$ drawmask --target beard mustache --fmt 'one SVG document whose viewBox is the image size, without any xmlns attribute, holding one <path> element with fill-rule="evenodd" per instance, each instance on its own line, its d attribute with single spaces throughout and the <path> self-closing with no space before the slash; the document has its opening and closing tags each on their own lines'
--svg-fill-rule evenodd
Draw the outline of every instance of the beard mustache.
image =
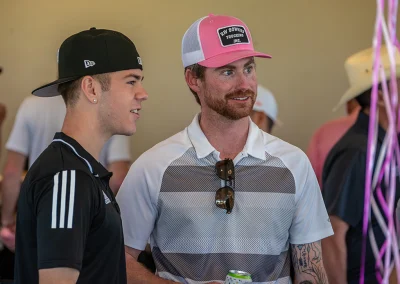
<svg viewBox="0 0 400 284">
<path fill-rule="evenodd" d="M 226 101 L 227 100 L 235 98 L 241 98 L 248 97 L 253 101 L 255 101 L 256 95 L 252 90 L 239 90 L 226 94 L 225 97 Z"/>
<path fill-rule="evenodd" d="M 256 98 L 256 94 L 251 90 L 238 90 L 230 93 L 226 94 L 224 98 L 216 99 L 210 93 L 206 98 L 205 103 L 212 109 L 219 114 L 231 120 L 238 120 L 250 115 Z M 248 100 L 251 100 L 251 104 L 246 103 L 240 106 L 240 105 L 233 106 L 229 101 L 234 98 L 243 98 L 248 96 Z"/>
</svg>

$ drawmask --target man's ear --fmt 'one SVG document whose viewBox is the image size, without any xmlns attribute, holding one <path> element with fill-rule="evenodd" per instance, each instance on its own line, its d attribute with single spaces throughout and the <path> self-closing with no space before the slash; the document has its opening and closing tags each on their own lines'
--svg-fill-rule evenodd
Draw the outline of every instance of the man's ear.
<svg viewBox="0 0 400 284">
<path fill-rule="evenodd" d="M 84 76 L 81 82 L 81 90 L 83 91 L 84 95 L 89 102 L 92 103 L 97 103 L 99 99 L 99 95 L 97 93 L 97 83 L 93 77 L 89 76 Z"/>
<path fill-rule="evenodd" d="M 185 79 L 190 89 L 197 93 L 199 93 L 200 87 L 199 89 L 199 84 L 200 80 L 196 77 L 193 71 L 189 69 L 186 69 L 185 72 Z"/>
</svg>

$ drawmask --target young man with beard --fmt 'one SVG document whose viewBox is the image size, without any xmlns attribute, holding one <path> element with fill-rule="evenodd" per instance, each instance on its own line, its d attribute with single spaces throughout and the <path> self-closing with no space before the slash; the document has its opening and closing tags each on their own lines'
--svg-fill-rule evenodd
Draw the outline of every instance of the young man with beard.
<svg viewBox="0 0 400 284">
<path fill-rule="evenodd" d="M 290 244 L 292 248 L 297 283 L 327 283 L 322 260 L 320 240 L 333 234 L 315 175 L 305 154 L 295 147 L 260 130 L 249 118 L 256 98 L 257 83 L 254 57 L 271 57 L 265 54 L 254 51 L 252 40 L 249 30 L 241 20 L 228 16 L 210 15 L 196 21 L 185 33 L 182 44 L 182 55 L 186 82 L 201 107 L 201 111 L 187 128 L 144 153 L 132 166 L 117 196 L 123 223 L 127 265 L 128 283 L 222 283 L 230 270 L 241 270 L 251 274 L 254 283 L 290 283 Z M 149 238 L 157 270 L 156 276 L 145 270 L 136 260 L 140 252 L 144 249 Z"/>
</svg>

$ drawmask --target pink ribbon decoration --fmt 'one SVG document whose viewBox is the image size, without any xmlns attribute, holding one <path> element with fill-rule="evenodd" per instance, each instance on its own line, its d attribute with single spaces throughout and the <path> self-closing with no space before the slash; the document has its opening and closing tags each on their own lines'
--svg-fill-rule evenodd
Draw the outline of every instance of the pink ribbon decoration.
<svg viewBox="0 0 400 284">
<path fill-rule="evenodd" d="M 369 116 L 368 141 L 365 182 L 364 210 L 363 221 L 363 237 L 361 257 L 360 284 L 364 284 L 366 248 L 368 235 L 376 261 L 376 275 L 379 283 L 387 283 L 394 268 L 397 272 L 397 282 L 400 283 L 400 262 L 398 241 L 400 229 L 400 221 L 395 217 L 396 206 L 395 202 L 396 182 L 400 166 L 400 154 L 399 143 L 397 135 L 400 130 L 400 117 L 398 107 L 398 101 L 396 63 L 396 53 L 400 47 L 396 34 L 396 28 L 398 4 L 397 0 L 387 0 L 387 24 L 384 16 L 385 0 L 377 0 L 377 10 L 373 42 L 374 56 L 372 78 L 371 104 Z M 388 118 L 388 127 L 386 131 L 386 135 L 379 153 L 376 152 L 376 144 L 377 140 L 379 111 L 378 106 L 378 91 L 379 83 L 381 83 L 383 98 Z M 368 229 L 371 221 L 371 207 L 386 238 L 382 246 L 378 247 L 372 229 Z M 381 63 L 380 53 L 383 39 L 387 49 L 390 61 L 390 69 L 385 71 Z M 381 189 L 383 184 L 387 188 L 385 196 Z M 378 208 L 378 203 L 383 212 L 383 217 Z M 389 80 L 385 75 L 390 70 Z M 374 165 L 376 156 L 378 157 L 376 165 Z M 375 200 L 374 191 L 378 200 Z"/>
</svg>

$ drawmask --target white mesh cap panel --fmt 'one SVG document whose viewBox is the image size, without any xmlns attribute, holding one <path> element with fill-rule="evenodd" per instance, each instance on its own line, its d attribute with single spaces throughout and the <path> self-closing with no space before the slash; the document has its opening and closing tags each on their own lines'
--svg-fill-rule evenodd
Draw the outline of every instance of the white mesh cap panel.
<svg viewBox="0 0 400 284">
<path fill-rule="evenodd" d="M 184 35 L 182 41 L 182 60 L 184 67 L 186 67 L 204 60 L 204 56 L 199 37 L 199 26 L 201 22 L 206 16 L 198 20 L 191 25 Z"/>
</svg>

